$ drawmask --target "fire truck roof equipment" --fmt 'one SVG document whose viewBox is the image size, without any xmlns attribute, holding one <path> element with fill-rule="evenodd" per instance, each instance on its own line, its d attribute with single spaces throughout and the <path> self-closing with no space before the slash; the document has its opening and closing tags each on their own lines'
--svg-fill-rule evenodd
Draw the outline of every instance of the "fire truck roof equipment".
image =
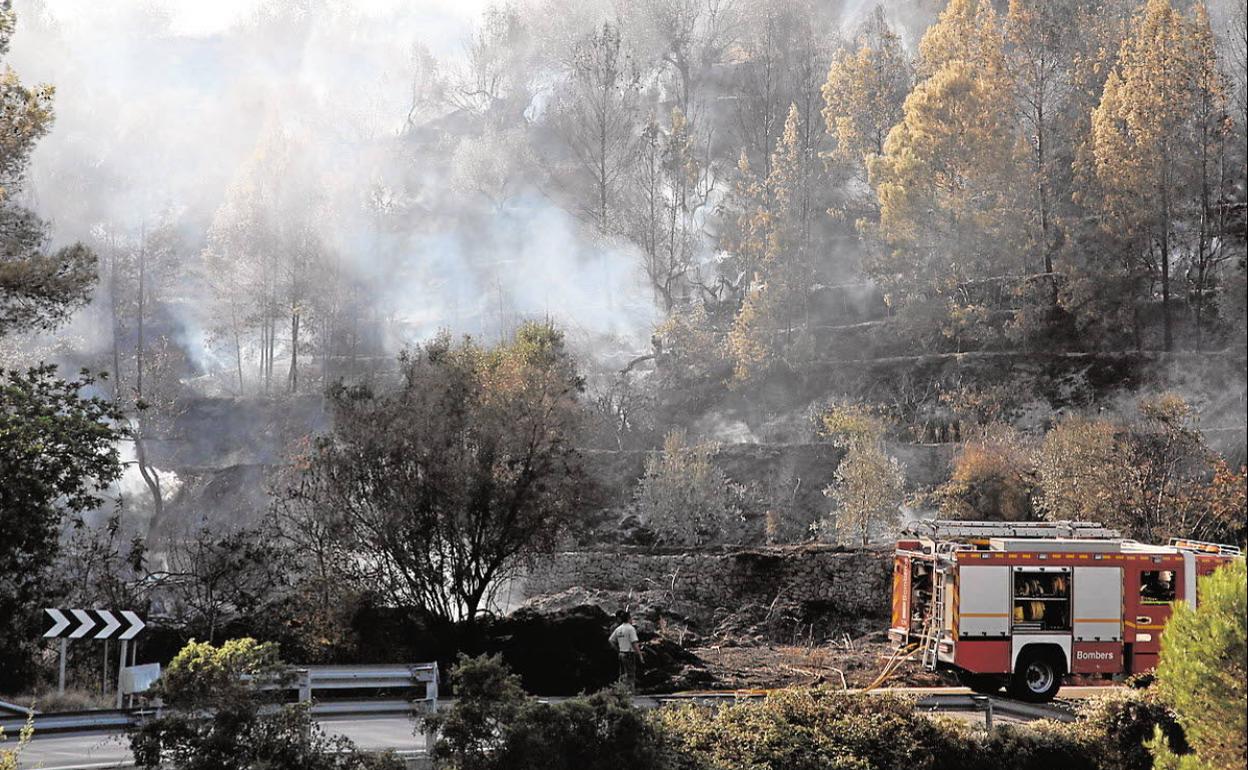
<svg viewBox="0 0 1248 770">
<path fill-rule="evenodd" d="M 1170 538 L 1169 545 L 1183 551 L 1190 551 L 1209 554 L 1237 556 L 1243 556 L 1242 549 L 1238 546 L 1201 541 L 1183 538 Z"/>
<path fill-rule="evenodd" d="M 1036 522 L 969 521 L 928 519 L 915 521 L 903 528 L 903 534 L 918 537 L 924 537 L 934 540 L 963 539 L 987 540 L 993 538 L 1052 538 L 1070 540 L 1100 540 L 1121 539 L 1121 533 L 1096 522 L 1066 521 Z"/>
</svg>

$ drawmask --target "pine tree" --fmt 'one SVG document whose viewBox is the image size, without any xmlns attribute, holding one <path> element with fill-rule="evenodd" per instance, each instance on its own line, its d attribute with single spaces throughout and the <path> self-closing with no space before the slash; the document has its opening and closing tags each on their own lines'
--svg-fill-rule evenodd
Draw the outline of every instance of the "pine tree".
<svg viewBox="0 0 1248 770">
<path fill-rule="evenodd" d="M 12 69 L 2 65 L 0 69 L 0 242 L 0 335 L 21 328 L 51 329 L 66 319 L 72 311 L 85 304 L 96 281 L 96 259 L 93 253 L 80 245 L 69 246 L 47 254 L 47 225 L 17 201 L 29 160 L 36 143 L 50 130 L 53 119 L 52 101 L 55 89 L 49 84 L 26 86 Z M 7 53 L 16 20 L 10 0 L 0 0 L 0 61 Z"/>
<path fill-rule="evenodd" d="M 790 108 L 780 141 L 771 157 L 771 171 L 763 181 L 754 177 L 743 154 L 741 165 L 742 180 L 739 184 L 739 197 L 744 203 L 740 217 L 738 251 L 752 278 L 745 298 L 728 335 L 728 348 L 735 362 L 734 377 L 738 380 L 749 379 L 781 357 L 806 336 L 801 326 L 808 318 L 808 294 L 813 266 L 810 229 L 813 212 L 810 204 L 811 160 L 803 150 L 798 110 L 795 105 Z"/>
<path fill-rule="evenodd" d="M 822 90 L 825 103 L 823 113 L 828 133 L 837 142 L 830 154 L 833 158 L 865 171 L 865 162 L 869 156 L 883 153 L 884 142 L 890 129 L 901 120 L 903 103 L 912 86 L 913 69 L 899 37 L 889 28 L 882 15 L 882 9 L 877 9 L 872 22 L 857 39 L 857 51 L 842 47 L 835 55 Z"/>
<path fill-rule="evenodd" d="M 1179 230 L 1184 218 L 1203 219 L 1208 201 L 1201 201 L 1206 172 L 1201 167 L 1208 154 L 1208 132 L 1201 124 L 1208 102 L 1223 98 L 1206 74 L 1217 65 L 1210 60 L 1212 49 L 1208 24 L 1186 18 L 1166 0 L 1149 0 L 1134 21 L 1131 32 L 1121 45 L 1118 66 L 1106 82 L 1102 98 L 1092 117 L 1091 140 L 1096 176 L 1102 192 L 1099 209 L 1106 226 L 1124 233 L 1137 245 L 1130 257 L 1141 262 L 1160 284 L 1165 350 L 1173 348 L 1173 326 L 1171 305 L 1173 262 L 1183 247 Z"/>
<path fill-rule="evenodd" d="M 1008 246 L 1014 232 L 1012 187 L 1017 167 L 1017 156 L 1009 123 L 1001 108 L 1002 93 L 980 67 L 954 59 L 918 86 L 905 101 L 903 121 L 890 132 L 882 155 L 869 159 L 868 171 L 880 205 L 880 222 L 873 230 L 885 246 L 885 252 L 868 261 L 868 272 L 911 297 L 943 292 L 968 279 L 994 274 L 1016 260 Z"/>
<path fill-rule="evenodd" d="M 1014 90 L 1019 127 L 1029 151 L 1028 158 L 1031 181 L 1031 201 L 1029 221 L 1032 232 L 1030 239 L 1033 249 L 1038 252 L 1045 273 L 1052 273 L 1055 242 L 1055 188 L 1061 171 L 1055 146 L 1059 141 L 1060 126 L 1065 117 L 1061 110 L 1070 87 L 1074 52 L 1068 29 L 1071 8 L 1068 4 L 1051 0 L 1011 0 L 1005 24 L 1007 65 Z"/>
<path fill-rule="evenodd" d="M 981 79 L 994 80 L 1004 77 L 1006 69 L 998 17 L 991 4 L 985 0 L 951 0 L 935 24 L 929 28 L 920 41 L 918 70 L 920 78 L 930 78 L 950 64 L 960 62 L 973 67 Z"/>
<path fill-rule="evenodd" d="M 1162 651 L 1157 673 L 1158 688 L 1168 704 L 1172 706 L 1193 750 L 1192 754 L 1176 756 L 1160 735 L 1152 742 L 1156 770 L 1209 770 L 1242 766 L 1248 753 L 1248 668 L 1246 664 L 1248 631 L 1245 621 L 1248 610 L 1247 574 L 1243 559 L 1236 559 L 1222 566 L 1212 576 L 1198 578 L 1199 604 L 1194 608 L 1183 602 L 1178 602 L 1162 637 Z"/>
</svg>

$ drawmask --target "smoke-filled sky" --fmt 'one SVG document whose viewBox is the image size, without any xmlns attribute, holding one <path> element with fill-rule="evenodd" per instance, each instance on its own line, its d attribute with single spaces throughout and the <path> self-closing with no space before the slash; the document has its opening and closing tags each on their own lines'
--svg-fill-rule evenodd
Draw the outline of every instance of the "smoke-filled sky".
<svg viewBox="0 0 1248 770">
<path fill-rule="evenodd" d="M 370 207 L 377 197 L 410 197 L 412 180 L 424 176 L 425 191 L 451 188 L 446 170 L 413 167 L 400 139 L 411 108 L 419 51 L 427 51 L 449 68 L 461 60 L 487 0 L 364 0 L 286 0 L 280 3 L 251 0 L 17 0 L 18 25 L 8 62 L 25 82 L 56 85 L 56 125 L 35 151 L 25 192 L 30 205 L 51 223 L 56 244 L 98 236 L 101 226 L 132 235 L 162 219 L 175 218 L 182 234 L 187 265 L 195 262 L 207 230 L 231 190 L 279 136 L 320 200 L 319 235 L 362 278 L 376 283 L 385 270 L 377 306 L 400 323 L 391 349 L 422 339 L 443 327 L 493 337 L 523 317 L 553 316 L 584 342 L 616 339 L 625 354 L 643 347 L 656 316 L 627 246 L 588 239 L 576 219 L 534 190 L 517 188 L 507 209 L 484 223 L 422 219 L 429 208 L 399 200 L 406 219 L 398 233 L 379 233 Z M 205 368 L 224 366 L 222 354 L 208 347 L 201 278 L 181 277 L 178 338 L 193 359 Z M 101 327 L 87 312 L 65 331 L 81 347 L 104 349 Z M 418 114 L 416 122 L 439 117 Z"/>
</svg>

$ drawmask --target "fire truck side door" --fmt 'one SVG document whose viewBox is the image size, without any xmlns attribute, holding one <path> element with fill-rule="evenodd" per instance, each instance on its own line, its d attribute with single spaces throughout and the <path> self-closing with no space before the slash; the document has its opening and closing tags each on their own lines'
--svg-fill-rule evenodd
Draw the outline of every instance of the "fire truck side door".
<svg viewBox="0 0 1248 770">
<path fill-rule="evenodd" d="M 1125 601 L 1127 630 L 1126 641 L 1132 643 L 1130 670 L 1133 674 L 1153 669 L 1158 661 L 1161 633 L 1172 612 L 1174 602 L 1184 597 L 1184 570 L 1175 568 L 1180 566 L 1167 561 L 1154 560 L 1146 563 L 1134 563 L 1127 568 L 1126 593 Z"/>
<path fill-rule="evenodd" d="M 1073 643 L 1071 665 L 1073 671 L 1115 673 L 1123 671 L 1122 647 L 1123 607 L 1122 597 L 1123 575 L 1121 567 L 1075 567 L 1073 571 Z"/>
</svg>

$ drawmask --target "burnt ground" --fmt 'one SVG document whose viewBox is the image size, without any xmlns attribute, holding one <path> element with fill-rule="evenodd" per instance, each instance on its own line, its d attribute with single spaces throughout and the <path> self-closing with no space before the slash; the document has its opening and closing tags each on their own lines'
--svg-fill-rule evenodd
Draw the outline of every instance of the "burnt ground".
<svg viewBox="0 0 1248 770">
<path fill-rule="evenodd" d="M 882 634 L 871 634 L 855 639 L 845 638 L 839 642 L 831 641 L 815 645 L 760 644 L 747 646 L 698 648 L 691 651 L 701 660 L 714 681 L 713 689 L 768 689 L 790 686 L 810 686 L 826 684 L 835 687 L 857 688 L 866 686 L 875 679 L 891 656 L 893 647 Z M 948 684 L 940 675 L 920 670 L 917 662 L 903 665 L 886 683 L 890 685 L 922 686 Z"/>
<path fill-rule="evenodd" d="M 744 604 L 732 611 L 699 612 L 699 608 L 675 602 L 661 592 L 630 593 L 574 588 L 554 595 L 534 597 L 506 619 L 539 628 L 547 641 L 535 638 L 502 653 L 509 663 L 531 683 L 549 691 L 553 682 L 580 666 L 586 650 L 566 648 L 554 662 L 530 650 L 529 641 L 547 649 L 566 646 L 553 641 L 575 638 L 582 644 L 596 647 L 599 641 L 585 627 L 596 622 L 604 629 L 612 626 L 611 611 L 628 606 L 642 638 L 640 689 L 645 692 L 671 692 L 685 690 L 758 689 L 827 683 L 833 686 L 863 687 L 875 679 L 894 651 L 886 636 L 887 619 L 871 617 L 823 617 L 800 606 Z M 914 664 L 903 665 L 890 684 L 929 685 L 945 683 L 938 675 L 923 672 Z M 614 662 L 608 657 L 594 673 L 594 686 L 613 675 Z M 556 683 L 565 690 L 575 685 L 569 680 Z"/>
</svg>

